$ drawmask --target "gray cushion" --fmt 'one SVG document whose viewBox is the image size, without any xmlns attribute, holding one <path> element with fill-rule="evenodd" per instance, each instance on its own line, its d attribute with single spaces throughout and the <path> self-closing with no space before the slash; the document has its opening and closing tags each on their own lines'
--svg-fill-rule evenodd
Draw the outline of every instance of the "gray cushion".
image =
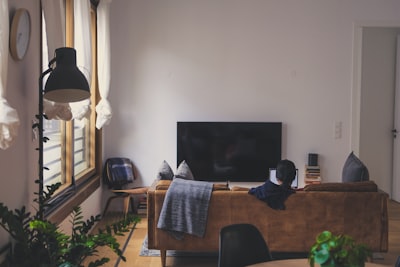
<svg viewBox="0 0 400 267">
<path fill-rule="evenodd" d="M 353 182 L 368 181 L 369 179 L 369 173 L 367 168 L 355 154 L 352 151 L 346 160 L 342 171 L 342 182 Z"/>
<path fill-rule="evenodd" d="M 193 175 L 188 165 L 184 159 L 179 165 L 175 175 L 175 177 L 188 180 L 195 180 Z"/>
<path fill-rule="evenodd" d="M 158 171 L 157 177 L 155 177 L 159 180 L 172 180 L 174 176 L 174 174 L 169 164 L 164 160 Z"/>
</svg>

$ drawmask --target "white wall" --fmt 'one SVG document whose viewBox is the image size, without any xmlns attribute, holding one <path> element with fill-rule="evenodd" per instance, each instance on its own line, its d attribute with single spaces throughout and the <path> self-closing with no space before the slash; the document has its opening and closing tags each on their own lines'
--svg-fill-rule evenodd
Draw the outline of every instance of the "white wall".
<svg viewBox="0 0 400 267">
<path fill-rule="evenodd" d="M 115 156 L 127 156 L 133 160 L 140 172 L 140 184 L 151 184 L 163 159 L 176 167 L 176 121 L 282 121 L 284 125 L 283 148 L 283 157 L 293 160 L 303 174 L 308 153 L 318 153 L 324 181 L 340 181 L 343 164 L 351 149 L 350 141 L 353 43 L 354 25 L 357 21 L 389 21 L 399 19 L 400 2 L 395 0 L 388 1 L 370 0 L 327 1 L 313 0 L 265 0 L 261 1 L 219 0 L 186 1 L 182 0 L 157 1 L 119 0 L 112 2 L 111 12 L 112 79 L 110 100 L 113 108 L 112 123 L 105 127 L 105 158 Z M 334 122 L 342 122 L 341 139 L 334 138 Z"/>
<path fill-rule="evenodd" d="M 0 150 L 0 202 L 4 203 L 11 209 L 19 208 L 24 205 L 29 209 L 32 209 L 31 201 L 34 197 L 33 193 L 35 190 L 34 180 L 38 179 L 37 170 L 37 153 L 35 149 L 37 146 L 37 142 L 32 140 L 31 121 L 37 112 L 38 79 L 40 71 L 39 37 L 39 22 L 36 14 L 39 14 L 39 5 L 36 1 L 10 0 L 9 5 L 11 19 L 17 8 L 26 8 L 30 13 L 32 30 L 31 35 L 31 39 L 27 53 L 22 61 L 15 61 L 8 53 L 8 70 L 6 90 L 6 98 L 10 106 L 17 110 L 20 121 L 19 133 L 13 145 L 7 150 Z M 8 235 L 2 230 L 0 230 L 0 249 L 8 240 Z"/>
</svg>

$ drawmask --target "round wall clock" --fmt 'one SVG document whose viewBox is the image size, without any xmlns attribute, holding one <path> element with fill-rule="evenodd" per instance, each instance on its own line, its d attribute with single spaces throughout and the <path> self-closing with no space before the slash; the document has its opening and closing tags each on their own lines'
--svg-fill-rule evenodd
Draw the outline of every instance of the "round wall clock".
<svg viewBox="0 0 400 267">
<path fill-rule="evenodd" d="M 31 27 L 30 22 L 30 16 L 28 10 L 21 8 L 16 10 L 16 12 L 12 20 L 11 26 L 10 37 L 10 51 L 13 58 L 20 61 L 24 57 L 29 45 Z"/>
</svg>

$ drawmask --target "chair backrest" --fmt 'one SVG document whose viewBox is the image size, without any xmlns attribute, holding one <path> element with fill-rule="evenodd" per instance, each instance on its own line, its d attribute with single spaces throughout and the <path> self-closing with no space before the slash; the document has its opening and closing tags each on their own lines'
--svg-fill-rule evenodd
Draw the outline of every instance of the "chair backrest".
<svg viewBox="0 0 400 267">
<path fill-rule="evenodd" d="M 272 258 L 268 247 L 260 231 L 252 224 L 233 224 L 222 228 L 220 232 L 219 243 L 219 254 L 218 267 L 242 267 L 244 266 L 272 260 Z"/>
<path fill-rule="evenodd" d="M 117 189 L 121 189 L 125 185 L 133 182 L 135 178 L 133 168 L 133 164 L 130 159 L 126 158 L 118 157 L 108 158 L 105 163 L 103 170 L 103 181 L 107 184 L 109 188 Z"/>
</svg>

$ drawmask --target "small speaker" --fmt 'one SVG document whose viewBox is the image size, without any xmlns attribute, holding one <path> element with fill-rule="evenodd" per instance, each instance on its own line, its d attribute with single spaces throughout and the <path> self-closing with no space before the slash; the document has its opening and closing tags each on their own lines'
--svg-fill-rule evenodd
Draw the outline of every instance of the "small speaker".
<svg viewBox="0 0 400 267">
<path fill-rule="evenodd" d="M 308 165 L 311 166 L 318 166 L 318 154 L 310 153 L 308 155 Z"/>
</svg>

